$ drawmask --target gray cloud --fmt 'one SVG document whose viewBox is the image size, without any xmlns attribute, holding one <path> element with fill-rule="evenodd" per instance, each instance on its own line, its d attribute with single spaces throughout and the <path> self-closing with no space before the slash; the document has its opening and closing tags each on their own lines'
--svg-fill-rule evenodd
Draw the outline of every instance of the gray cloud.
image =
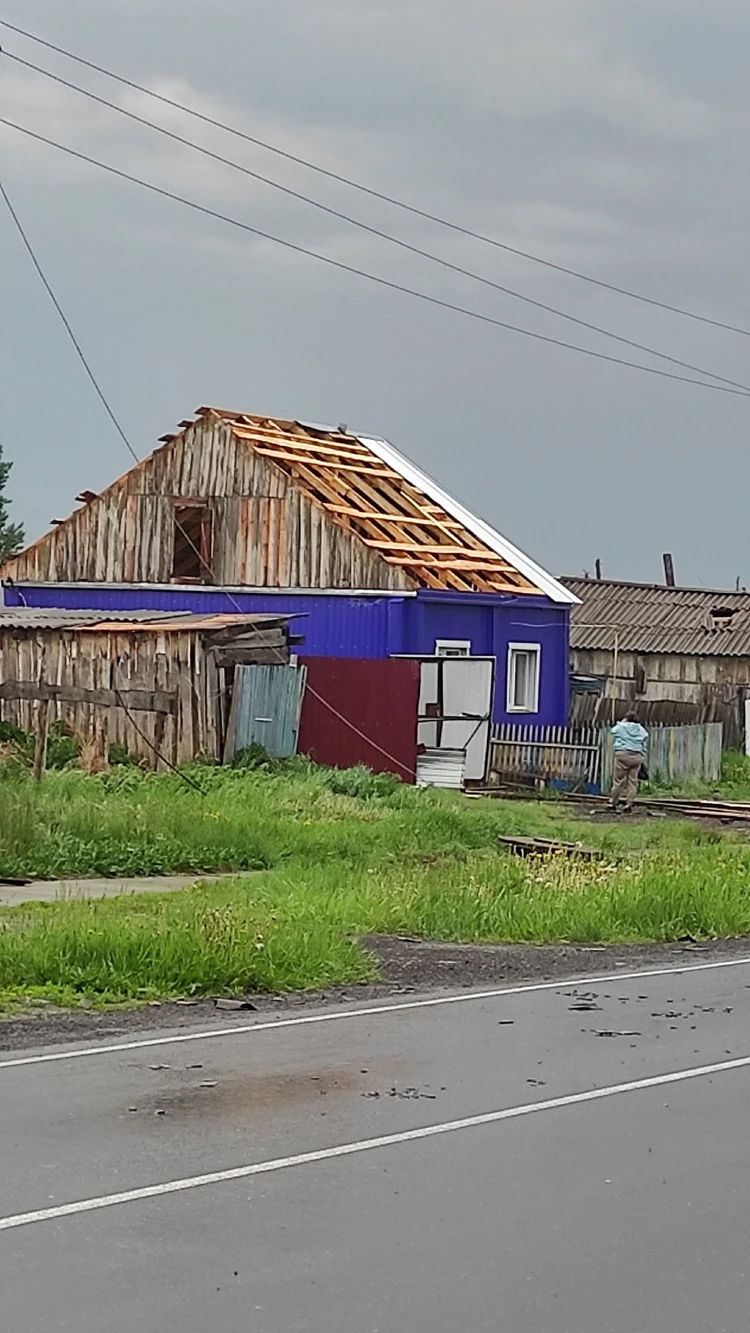
<svg viewBox="0 0 750 1333">
<path fill-rule="evenodd" d="M 596 0 L 470 0 L 459 8 L 445 0 L 322 0 L 248 4 L 130 0 L 80 0 L 61 9 L 50 0 L 6 0 L 5 17 L 288 149 L 518 246 L 716 317 L 750 326 L 744 263 L 750 212 L 746 173 L 748 98 L 741 55 L 750 34 L 750 15 L 739 1 L 666 0 L 612 5 Z M 593 362 L 431 309 L 160 201 L 0 128 L 4 176 L 48 272 L 139 452 L 201 401 L 351 424 L 382 433 L 554 571 L 590 568 L 597 554 L 616 576 L 658 577 L 661 549 L 674 548 L 680 579 L 711 584 L 750 578 L 744 528 L 748 403 Z M 621 349 L 408 255 L 156 136 L 4 61 L 0 65 L 0 114 L 302 245 L 512 322 L 618 354 Z M 0 344 L 4 374 L 0 434 L 15 465 L 16 506 L 33 535 L 67 510 L 80 485 L 103 486 L 128 460 L 79 369 L 6 218 L 0 218 L 3 251 Z M 194 122 L 4 33 L 1 44 L 260 171 L 535 297 L 739 380 L 746 380 L 746 341 L 636 305 L 400 213 Z"/>
</svg>

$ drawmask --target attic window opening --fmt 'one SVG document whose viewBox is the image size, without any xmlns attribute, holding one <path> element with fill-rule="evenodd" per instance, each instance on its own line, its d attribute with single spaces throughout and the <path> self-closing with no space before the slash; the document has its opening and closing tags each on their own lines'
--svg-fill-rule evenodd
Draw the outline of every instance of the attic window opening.
<svg viewBox="0 0 750 1333">
<path fill-rule="evenodd" d="M 718 629 L 729 628 L 736 613 L 736 608 L 720 607 L 714 607 L 709 612 L 709 619 L 713 628 Z"/>
<path fill-rule="evenodd" d="M 171 577 L 173 581 L 200 583 L 212 582 L 213 529 L 211 510 L 206 505 L 195 503 L 176 503 L 174 507 L 173 560 Z"/>
</svg>

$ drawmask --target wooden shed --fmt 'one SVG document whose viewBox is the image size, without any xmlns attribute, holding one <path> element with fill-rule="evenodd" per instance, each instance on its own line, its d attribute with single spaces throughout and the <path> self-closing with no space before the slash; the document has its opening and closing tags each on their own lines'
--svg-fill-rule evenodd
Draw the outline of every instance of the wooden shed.
<svg viewBox="0 0 750 1333">
<path fill-rule="evenodd" d="M 669 725 L 719 721 L 724 725 L 724 748 L 741 749 L 744 745 L 746 700 L 750 700 L 750 592 L 715 590 L 581 578 L 566 578 L 562 580 L 577 599 L 571 618 L 572 722 L 582 724 L 634 706 L 645 723 Z"/>
<path fill-rule="evenodd" d="M 289 616 L 255 614 L 190 615 L 185 613 L 61 611 L 24 608 L 0 611 L 0 719 L 29 732 L 40 732 L 50 720 L 63 719 L 73 734 L 94 742 L 104 758 L 110 745 L 117 743 L 134 758 L 158 770 L 194 759 L 198 754 L 219 761 L 224 752 L 236 667 L 243 665 L 289 663 Z"/>
</svg>

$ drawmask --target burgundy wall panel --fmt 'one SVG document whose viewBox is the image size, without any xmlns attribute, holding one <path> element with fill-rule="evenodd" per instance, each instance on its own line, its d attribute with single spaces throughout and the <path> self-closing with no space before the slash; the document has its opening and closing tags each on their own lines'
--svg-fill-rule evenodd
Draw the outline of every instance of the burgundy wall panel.
<svg viewBox="0 0 750 1333">
<path fill-rule="evenodd" d="M 298 749 L 318 763 L 341 769 L 362 763 L 376 772 L 392 772 L 405 781 L 415 781 L 420 668 L 418 662 L 405 660 L 374 660 L 301 656 L 308 670 L 307 684 L 302 707 Z"/>
</svg>

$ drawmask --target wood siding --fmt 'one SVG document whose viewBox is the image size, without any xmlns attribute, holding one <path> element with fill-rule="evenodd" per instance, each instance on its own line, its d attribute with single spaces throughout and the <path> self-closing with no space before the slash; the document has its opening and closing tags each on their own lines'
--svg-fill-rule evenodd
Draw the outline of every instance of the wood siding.
<svg viewBox="0 0 750 1333">
<path fill-rule="evenodd" d="M 385 561 L 352 532 L 335 523 L 324 510 L 298 491 L 280 468 L 236 437 L 227 423 L 203 417 L 30 548 L 4 565 L 1 573 L 18 581 L 62 582 L 169 583 L 172 579 L 175 502 L 184 499 L 202 500 L 212 513 L 214 550 L 211 576 L 205 580 L 219 585 L 261 587 L 382 589 L 407 590 L 416 585 L 402 569 Z"/>
<path fill-rule="evenodd" d="M 744 702 L 750 695 L 750 657 L 711 657 L 697 655 L 618 653 L 616 679 L 614 675 L 614 655 L 611 651 L 574 649 L 571 653 L 571 669 L 574 674 L 601 676 L 605 682 L 605 692 L 602 696 L 572 693 L 569 722 L 574 726 L 609 720 L 621 715 L 629 708 L 636 708 L 644 725 L 722 722 L 724 729 L 724 749 L 743 750 L 745 743 Z"/>
<path fill-rule="evenodd" d="M 218 760 L 221 754 L 219 728 L 221 687 L 215 652 L 204 644 L 201 634 L 194 632 L 140 632 L 32 631 L 0 630 L 0 679 L 6 686 L 10 682 L 33 682 L 100 691 L 119 691 L 124 699 L 133 698 L 132 691 L 157 692 L 162 701 L 165 695 L 173 711 L 142 711 L 136 708 L 108 707 L 57 699 L 52 705 L 52 719 L 62 719 L 74 734 L 97 743 L 103 753 L 110 744 L 122 745 L 132 757 L 152 768 L 159 767 L 153 746 L 172 763 L 188 762 L 200 752 Z M 0 718 L 30 732 L 35 730 L 39 705 L 27 699 L 5 699 L 0 702 Z"/>
<path fill-rule="evenodd" d="M 618 697 L 638 700 L 672 700 L 701 703 L 707 692 L 705 687 L 724 686 L 750 686 L 750 657 L 735 657 L 685 656 L 670 654 L 640 654 L 625 652 L 618 654 L 616 679 L 614 675 L 614 654 L 610 651 L 574 649 L 571 653 L 571 669 L 575 674 L 602 676 L 610 683 L 610 693 L 616 692 Z"/>
</svg>

